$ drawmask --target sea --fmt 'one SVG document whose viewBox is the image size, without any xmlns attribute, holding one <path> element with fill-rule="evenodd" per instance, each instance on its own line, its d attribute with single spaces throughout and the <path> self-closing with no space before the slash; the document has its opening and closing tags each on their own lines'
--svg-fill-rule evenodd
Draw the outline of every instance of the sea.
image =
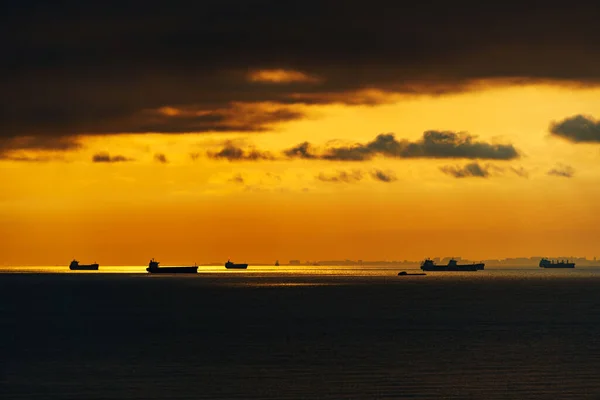
<svg viewBox="0 0 600 400">
<path fill-rule="evenodd" d="M 247 270 L 226 270 L 222 267 L 200 267 L 197 275 L 149 275 L 142 266 L 100 267 L 100 271 L 69 271 L 67 266 L 43 267 L 0 267 L 0 399 L 448 399 L 600 399 L 600 268 L 592 267 L 558 270 L 535 268 L 488 268 L 474 272 L 429 272 L 424 276 L 397 276 L 398 271 L 419 272 L 405 267 L 323 266 L 249 266 Z"/>
</svg>

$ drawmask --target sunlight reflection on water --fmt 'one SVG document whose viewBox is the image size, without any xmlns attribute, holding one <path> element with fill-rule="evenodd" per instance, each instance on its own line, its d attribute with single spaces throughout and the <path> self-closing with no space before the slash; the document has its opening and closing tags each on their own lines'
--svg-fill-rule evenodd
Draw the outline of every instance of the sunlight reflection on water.
<svg viewBox="0 0 600 400">
<path fill-rule="evenodd" d="M 314 286 L 325 286 L 340 285 L 344 283 L 324 282 L 273 282 L 263 283 L 247 282 L 245 283 L 232 284 L 229 286 L 242 286 L 265 287 L 300 287 L 307 286 L 305 287 Z"/>
<path fill-rule="evenodd" d="M 191 279 L 209 275 L 216 277 L 236 276 L 240 278 L 246 276 L 250 278 L 267 277 L 299 277 L 303 276 L 342 277 L 371 277 L 375 279 L 379 277 L 393 278 L 399 280 L 442 279 L 514 279 L 533 278 L 542 279 L 565 278 L 591 278 L 600 277 L 600 267 L 583 267 L 572 269 L 545 269 L 533 267 L 486 267 L 484 271 L 466 272 L 427 272 L 425 276 L 413 276 L 409 275 L 397 277 L 398 271 L 405 271 L 409 273 L 422 272 L 415 266 L 407 267 L 402 265 L 394 266 L 364 266 L 360 265 L 346 266 L 292 266 L 250 265 L 244 270 L 228 270 L 221 266 L 199 266 L 197 274 L 169 274 L 151 275 L 158 277 L 174 276 Z M 69 274 L 140 274 L 149 275 L 146 270 L 146 266 L 100 266 L 99 271 L 72 271 L 66 266 L 0 266 L 0 273 Z"/>
</svg>

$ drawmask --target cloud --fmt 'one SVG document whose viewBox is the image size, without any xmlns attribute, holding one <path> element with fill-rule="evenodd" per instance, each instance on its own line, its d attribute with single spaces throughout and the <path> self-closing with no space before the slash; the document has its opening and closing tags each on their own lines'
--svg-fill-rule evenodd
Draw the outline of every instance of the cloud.
<svg viewBox="0 0 600 400">
<path fill-rule="evenodd" d="M 241 184 L 244 184 L 245 181 L 241 174 L 238 173 L 228 180 L 230 182 Z"/>
<path fill-rule="evenodd" d="M 509 167 L 509 170 L 519 176 L 524 178 L 528 178 L 529 176 L 529 172 L 522 166 L 518 168 L 514 167 Z"/>
<path fill-rule="evenodd" d="M 555 168 L 550 169 L 547 173 L 548 175 L 553 176 L 571 178 L 574 176 L 575 172 L 574 168 L 568 165 L 563 164 L 559 163 Z"/>
<path fill-rule="evenodd" d="M 575 143 L 600 143 L 600 122 L 591 117 L 580 115 L 575 115 L 577 116 L 570 117 L 558 122 L 551 123 L 550 128 L 550 133 Z"/>
<path fill-rule="evenodd" d="M 81 105 L 72 105 L 72 110 L 76 115 L 60 111 L 60 105 L 53 105 L 45 112 L 54 116 L 50 120 L 38 121 L 34 118 L 20 126 L 13 126 L 3 132 L 2 136 L 18 136 L 31 131 L 43 131 L 33 137 L 48 141 L 45 137 L 84 135 L 129 133 L 127 134 L 147 133 L 259 132 L 269 130 L 272 124 L 303 118 L 304 114 L 286 105 L 274 105 L 239 103 L 228 103 L 216 107 L 192 104 L 177 107 L 163 106 L 142 109 L 102 110 L 83 110 Z M 8 119 L 17 117 L 12 115 L 7 115 Z"/>
<path fill-rule="evenodd" d="M 34 115 L 29 119 L 21 123 L 5 121 L 19 117 L 8 112 L 4 121 L 0 119 L 0 130 L 4 123 L 11 125 L 0 132 L 0 151 L 32 149 L 63 151 L 73 150 L 81 147 L 78 141 L 81 136 L 116 134 L 124 133 L 129 134 L 159 133 L 168 134 L 230 132 L 262 132 L 270 130 L 276 124 L 303 118 L 304 114 L 286 105 L 275 105 L 231 103 L 213 109 L 209 106 L 162 107 L 138 110 L 123 110 L 104 113 L 101 109 L 83 110 L 81 105 L 73 105 L 68 114 L 55 108 L 62 106 L 54 104 L 44 112 L 54 116 L 51 120 L 37 121 Z M 0 103 L 0 117 L 3 114 Z M 28 132 L 38 132 L 33 135 Z"/>
<path fill-rule="evenodd" d="M 272 160 L 275 158 L 268 152 L 263 152 L 255 149 L 245 150 L 241 148 L 236 146 L 231 142 L 227 142 L 225 146 L 220 151 L 216 152 L 207 152 L 207 154 L 210 158 L 217 159 L 226 159 L 230 161 L 249 161 L 268 160 Z"/>
<path fill-rule="evenodd" d="M 287 156 L 292 158 L 296 158 L 313 159 L 318 158 L 318 156 L 312 153 L 311 144 L 308 142 L 304 142 L 296 146 L 286 150 L 285 149 L 283 153 Z"/>
<path fill-rule="evenodd" d="M 120 155 L 111 156 L 109 153 L 105 152 L 101 152 L 93 155 L 92 160 L 95 163 L 112 163 L 125 162 L 134 161 L 133 159 Z"/>
<path fill-rule="evenodd" d="M 282 180 L 281 176 L 271 173 L 272 172 L 267 172 L 265 175 L 270 179 L 276 181 L 280 181 Z"/>
<path fill-rule="evenodd" d="M 72 151 L 82 147 L 77 137 L 54 137 L 32 136 L 3 137 L 0 132 L 0 160 L 4 160 L 30 162 L 45 162 L 55 160 L 62 160 L 62 157 L 46 153 Z M 35 155 L 23 154 L 23 151 L 39 153 Z"/>
<path fill-rule="evenodd" d="M 28 162 L 35 163 L 43 163 L 53 161 L 64 161 L 64 158 L 59 156 L 38 156 L 16 155 L 9 155 L 0 153 L 0 161 Z"/>
<path fill-rule="evenodd" d="M 61 151 L 65 151 L 78 149 L 82 147 L 77 137 L 54 137 L 32 136 L 4 137 L 0 137 L 0 151 L 23 150 Z"/>
<path fill-rule="evenodd" d="M 289 157 L 343 161 L 366 161 L 371 159 L 376 155 L 395 158 L 452 158 L 508 160 L 518 158 L 519 154 L 512 144 L 492 144 L 475 140 L 475 137 L 466 133 L 457 133 L 449 131 L 436 131 L 432 130 L 425 132 L 420 140 L 413 142 L 406 140 L 397 140 L 392 133 L 378 135 L 374 140 L 365 144 L 356 144 L 348 146 L 330 147 L 320 154 L 315 153 L 309 143 L 305 142 L 283 152 Z"/>
<path fill-rule="evenodd" d="M 317 179 L 324 182 L 341 183 L 350 183 L 357 182 L 363 179 L 363 173 L 358 170 L 354 170 L 349 172 L 345 171 L 338 171 L 334 174 L 327 175 L 321 172 L 316 178 Z"/>
<path fill-rule="evenodd" d="M 444 166 L 440 168 L 441 171 L 456 178 L 475 177 L 480 177 L 487 178 L 493 175 L 499 176 L 500 175 L 504 175 L 508 171 L 520 177 L 525 178 L 529 178 L 529 172 L 523 167 L 501 167 L 488 163 L 484 165 L 476 162 L 471 162 L 462 167 L 458 166 Z"/>
<path fill-rule="evenodd" d="M 453 176 L 456 178 L 477 177 L 486 178 L 490 176 L 490 172 L 491 166 L 487 165 L 483 166 L 476 162 L 466 164 L 464 167 L 456 166 L 446 166 L 440 167 L 440 170 L 446 174 Z"/>
<path fill-rule="evenodd" d="M 492 79 L 517 83 L 547 81 L 596 85 L 600 82 L 600 55 L 597 51 L 597 5 L 590 1 L 570 8 L 559 2 L 547 2 L 541 12 L 535 3 L 504 1 L 501 8 L 486 1 L 462 6 L 446 1 L 415 2 L 408 7 L 375 1 L 347 0 L 342 11 L 337 0 L 290 2 L 267 0 L 255 4 L 242 0 L 221 1 L 209 0 L 192 4 L 165 3 L 152 0 L 118 7 L 67 0 L 48 9 L 42 2 L 30 2 L 25 6 L 15 3 L 2 8 L 0 22 L 9 34 L 2 38 L 3 53 L 10 55 L 0 65 L 0 137 L 59 137 L 89 134 L 257 131 L 269 129 L 271 124 L 303 117 L 292 105 L 332 103 L 371 104 L 382 99 L 359 95 L 367 89 L 385 94 L 398 93 L 438 95 L 476 88 L 479 81 Z M 279 111 L 270 110 L 256 121 L 245 121 L 243 107 L 268 103 L 282 106 Z M 160 113 L 170 108 L 178 112 Z"/>
<path fill-rule="evenodd" d="M 156 153 L 154 156 L 154 160 L 157 162 L 165 164 L 169 162 L 168 161 L 165 155 L 166 154 L 160 153 Z"/>
<path fill-rule="evenodd" d="M 397 180 L 397 178 L 394 172 L 392 171 L 384 171 L 377 169 L 371 172 L 371 174 L 372 178 L 379 181 L 389 183 Z"/>
</svg>

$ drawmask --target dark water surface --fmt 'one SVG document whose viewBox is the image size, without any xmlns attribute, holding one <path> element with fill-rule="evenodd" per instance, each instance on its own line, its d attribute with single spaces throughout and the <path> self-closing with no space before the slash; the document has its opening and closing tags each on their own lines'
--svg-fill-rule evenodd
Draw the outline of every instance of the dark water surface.
<svg viewBox="0 0 600 400">
<path fill-rule="evenodd" d="M 0 273 L 0 399 L 153 399 L 252 398 L 294 399 L 303 398 L 467 398 L 478 399 L 511 398 L 577 399 L 600 398 L 600 269 L 552 271 L 527 269 L 478 271 L 474 273 L 430 273 L 426 276 L 396 276 L 397 269 L 324 268 L 301 272 L 285 269 L 276 270 L 265 268 L 232 273 L 212 271 L 190 276 L 157 276 L 135 273 L 50 273 L 39 268 L 36 273 Z"/>
</svg>

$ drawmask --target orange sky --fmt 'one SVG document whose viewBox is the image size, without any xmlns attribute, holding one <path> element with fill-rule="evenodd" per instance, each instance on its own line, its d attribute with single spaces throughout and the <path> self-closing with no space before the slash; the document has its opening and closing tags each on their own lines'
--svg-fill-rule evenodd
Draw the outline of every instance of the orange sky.
<svg viewBox="0 0 600 400">
<path fill-rule="evenodd" d="M 42 265 L 65 264 L 74 256 L 83 262 L 96 261 L 103 265 L 142 265 L 152 256 L 166 264 L 222 262 L 228 258 L 242 262 L 335 259 L 399 260 L 451 255 L 474 259 L 545 255 L 597 256 L 598 250 L 600 198 L 600 145 L 571 142 L 549 135 L 549 123 L 580 114 L 594 116 L 600 108 L 600 89 L 539 85 L 482 87 L 460 94 L 437 96 L 406 96 L 369 93 L 385 101 L 373 106 L 325 105 L 297 106 L 307 117 L 271 125 L 271 131 L 173 135 L 120 135 L 82 138 L 84 147 L 66 152 L 21 151 L 20 155 L 61 157 L 45 162 L 0 161 L 0 235 L 2 239 L 0 265 Z M 237 147 L 275 154 L 306 141 L 322 149 L 334 143 L 368 143 L 381 133 L 393 132 L 399 140 L 418 141 L 426 130 L 466 132 L 487 143 L 512 144 L 520 153 L 519 159 L 505 160 L 374 157 L 362 162 L 290 159 L 242 161 L 215 160 L 208 157 L 231 141 Z M 489 168 L 489 176 L 457 178 L 441 170 L 445 167 L 461 168 L 472 161 Z M 124 162 L 92 163 L 92 155 L 104 152 L 134 160 Z M 308 76 L 279 74 L 263 75 L 276 80 L 310 80 Z M 549 175 L 549 170 L 572 168 L 572 177 Z M 391 177 L 389 183 L 373 178 L 378 170 Z M 510 168 L 527 172 L 526 177 L 513 173 Z M 158 162 L 154 155 L 163 154 L 167 162 Z"/>
</svg>

